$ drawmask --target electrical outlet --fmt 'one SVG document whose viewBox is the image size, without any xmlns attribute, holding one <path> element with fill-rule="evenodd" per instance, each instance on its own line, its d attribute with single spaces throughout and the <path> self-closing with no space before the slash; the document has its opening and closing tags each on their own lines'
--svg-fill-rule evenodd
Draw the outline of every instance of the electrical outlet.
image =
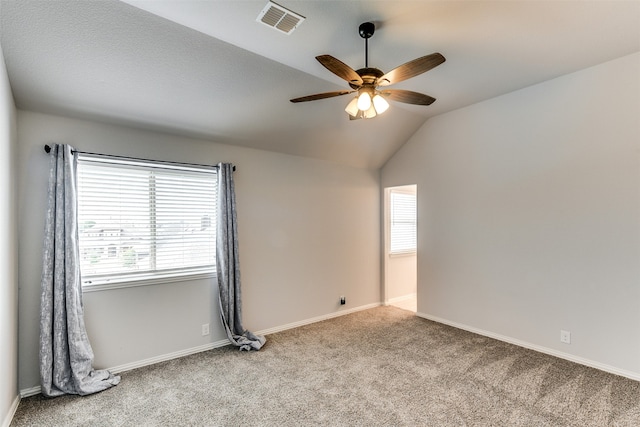
<svg viewBox="0 0 640 427">
<path fill-rule="evenodd" d="M 561 330 L 560 333 L 560 341 L 564 343 L 569 344 L 571 343 L 571 334 L 569 331 Z"/>
<path fill-rule="evenodd" d="M 341 296 L 340 299 L 340 303 L 341 305 L 345 305 L 346 304 L 346 300 L 345 296 Z"/>
<path fill-rule="evenodd" d="M 207 323 L 202 325 L 202 336 L 204 336 L 209 335 L 210 331 L 209 330 L 209 324 Z"/>
</svg>

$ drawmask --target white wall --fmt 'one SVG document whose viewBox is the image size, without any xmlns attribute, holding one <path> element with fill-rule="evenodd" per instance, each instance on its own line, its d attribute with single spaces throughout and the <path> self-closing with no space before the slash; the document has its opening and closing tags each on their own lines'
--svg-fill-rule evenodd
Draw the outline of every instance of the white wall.
<svg viewBox="0 0 640 427">
<path fill-rule="evenodd" d="M 417 277 L 417 254 L 411 254 L 391 256 L 387 253 L 385 254 L 386 260 L 386 273 L 385 278 L 387 290 L 387 301 L 398 301 L 404 298 L 416 295 Z"/>
<path fill-rule="evenodd" d="M 522 342 L 640 378 L 640 52 L 427 120 L 427 122 L 382 169 L 382 187 L 414 182 L 418 184 L 419 239 L 418 258 L 418 312 L 429 317 Z M 561 328 L 573 333 L 570 346 L 559 342 Z"/>
<path fill-rule="evenodd" d="M 17 350 L 18 334 L 18 278 L 16 194 L 17 190 L 17 177 L 16 160 L 17 156 L 16 111 L 6 71 L 2 50 L 0 47 L 0 234 L 1 238 L 0 243 L 0 425 L 7 425 L 15 410 L 18 400 L 18 384 L 17 380 L 18 358 Z"/>
<path fill-rule="evenodd" d="M 236 185 L 242 274 L 244 326 L 253 331 L 267 330 L 380 302 L 379 251 L 380 204 L 378 172 L 340 166 L 320 161 L 174 136 L 18 110 L 20 186 L 19 190 L 20 286 L 20 388 L 24 390 L 38 385 L 37 351 L 38 333 L 38 309 L 48 157 L 42 149 L 45 143 L 68 143 L 84 151 L 175 161 L 212 164 L 221 161 L 234 163 L 238 169 L 234 176 Z M 218 319 L 216 289 L 212 281 L 201 280 L 171 284 L 84 293 L 85 317 L 89 335 L 95 354 L 95 366 L 99 368 L 117 367 L 207 345 L 225 338 Z M 211 336 L 202 337 L 200 326 L 211 322 Z M 347 306 L 339 307 L 339 295 L 347 296 Z"/>
</svg>

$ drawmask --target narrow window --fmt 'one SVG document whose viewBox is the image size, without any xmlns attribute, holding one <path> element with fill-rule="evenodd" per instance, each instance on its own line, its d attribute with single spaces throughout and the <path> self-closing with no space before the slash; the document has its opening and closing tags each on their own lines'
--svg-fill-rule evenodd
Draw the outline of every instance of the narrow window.
<svg viewBox="0 0 640 427">
<path fill-rule="evenodd" d="M 415 194 L 394 190 L 390 190 L 390 254 L 408 254 L 415 253 L 417 248 L 417 222 L 416 217 L 417 213 L 416 200 Z"/>
</svg>

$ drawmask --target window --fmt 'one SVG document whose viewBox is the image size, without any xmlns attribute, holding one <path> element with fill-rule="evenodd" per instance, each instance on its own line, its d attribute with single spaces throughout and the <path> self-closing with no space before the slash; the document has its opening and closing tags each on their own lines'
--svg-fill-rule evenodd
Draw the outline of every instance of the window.
<svg viewBox="0 0 640 427">
<path fill-rule="evenodd" d="M 399 191 L 392 190 L 390 192 L 390 254 L 410 254 L 416 252 L 417 244 L 417 221 L 416 194 Z"/>
<path fill-rule="evenodd" d="M 83 286 L 88 287 L 116 283 L 129 283 L 147 280 L 153 282 L 201 274 L 211 275 L 215 267 L 215 250 L 217 178 L 216 168 L 189 166 L 139 160 L 129 160 L 78 153 L 78 232 Z"/>
</svg>

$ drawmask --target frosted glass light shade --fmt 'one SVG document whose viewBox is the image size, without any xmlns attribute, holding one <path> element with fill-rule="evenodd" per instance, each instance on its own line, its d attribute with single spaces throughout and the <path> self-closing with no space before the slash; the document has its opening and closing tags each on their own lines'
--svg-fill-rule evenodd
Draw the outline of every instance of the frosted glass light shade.
<svg viewBox="0 0 640 427">
<path fill-rule="evenodd" d="M 377 114 L 376 109 L 373 104 L 372 104 L 369 109 L 363 112 L 363 117 L 366 119 L 375 117 Z"/>
<path fill-rule="evenodd" d="M 389 106 L 388 102 L 381 96 L 382 95 L 376 94 L 373 99 L 373 104 L 375 107 L 376 112 L 377 110 L 377 114 L 381 114 L 386 111 L 389 107 Z"/>
<path fill-rule="evenodd" d="M 357 105 L 359 110 L 366 111 L 371 107 L 372 102 L 371 101 L 371 96 L 366 92 L 361 92 L 358 98 Z"/>
<path fill-rule="evenodd" d="M 359 110 L 358 107 L 358 97 L 354 97 L 344 110 L 348 113 L 348 114 L 352 116 L 356 116 Z"/>
</svg>

